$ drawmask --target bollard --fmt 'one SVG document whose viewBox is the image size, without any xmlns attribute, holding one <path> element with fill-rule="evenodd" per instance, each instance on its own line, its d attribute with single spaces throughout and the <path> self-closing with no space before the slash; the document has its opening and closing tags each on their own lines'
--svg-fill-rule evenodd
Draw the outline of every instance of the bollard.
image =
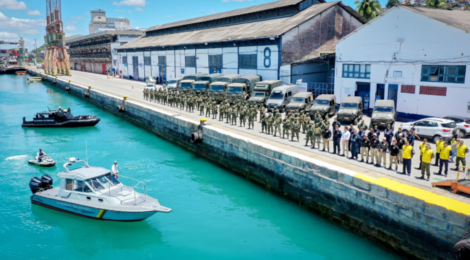
<svg viewBox="0 0 470 260">
<path fill-rule="evenodd" d="M 70 87 L 71 81 L 70 79 L 69 82 L 65 89 L 68 93 L 70 91 Z"/>
<path fill-rule="evenodd" d="M 125 102 L 128 97 L 127 94 L 125 97 L 124 95 L 121 105 L 118 106 L 118 112 L 125 112 Z"/>
<path fill-rule="evenodd" d="M 84 94 L 85 97 L 88 98 L 90 97 L 90 92 L 91 86 L 88 86 L 88 89 Z"/>
</svg>

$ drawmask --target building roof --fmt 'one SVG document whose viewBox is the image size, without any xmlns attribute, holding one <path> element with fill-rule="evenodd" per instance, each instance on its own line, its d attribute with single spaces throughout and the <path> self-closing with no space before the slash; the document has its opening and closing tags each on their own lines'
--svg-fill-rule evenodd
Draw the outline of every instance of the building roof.
<svg viewBox="0 0 470 260">
<path fill-rule="evenodd" d="M 402 7 L 423 15 L 435 20 L 442 22 L 450 26 L 463 30 L 468 33 L 470 33 L 470 12 L 465 10 L 453 9 L 443 9 L 421 6 L 415 6 L 401 5 L 398 7 Z"/>
<path fill-rule="evenodd" d="M 118 48 L 119 49 L 131 49 L 181 45 L 188 44 L 197 44 L 230 41 L 269 38 L 279 36 L 285 33 L 308 20 L 321 13 L 333 6 L 339 5 L 349 13 L 362 22 L 368 22 L 351 8 L 342 4 L 341 1 L 333 1 L 335 2 L 324 3 L 313 5 L 293 16 L 241 24 L 231 25 L 222 27 L 205 29 L 158 36 L 141 37 Z"/>
<path fill-rule="evenodd" d="M 77 37 L 72 36 L 70 37 L 66 37 L 65 42 L 65 44 L 69 44 L 86 40 L 88 40 L 96 38 L 101 38 L 106 36 L 123 35 L 132 35 L 141 36 L 145 34 L 145 32 L 144 31 L 136 30 L 105 30 L 107 31 L 103 31 L 87 35 L 84 36 L 80 35 Z"/>
<path fill-rule="evenodd" d="M 194 18 L 156 26 L 150 28 L 146 31 L 151 31 L 163 29 L 180 26 L 194 24 L 214 20 L 236 16 L 242 15 L 279 8 L 298 4 L 305 0 L 281 0 L 259 5 L 238 9 L 220 13 Z M 320 0 L 320 2 L 325 2 L 322 0 Z"/>
</svg>

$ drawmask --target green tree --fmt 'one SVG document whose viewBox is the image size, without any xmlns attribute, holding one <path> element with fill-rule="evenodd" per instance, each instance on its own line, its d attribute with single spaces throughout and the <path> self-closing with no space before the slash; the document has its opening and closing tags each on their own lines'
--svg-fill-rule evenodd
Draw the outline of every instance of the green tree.
<svg viewBox="0 0 470 260">
<path fill-rule="evenodd" d="M 400 1 L 398 0 L 389 0 L 386 5 L 387 8 L 391 8 L 392 7 L 400 4 Z"/>
<path fill-rule="evenodd" d="M 378 16 L 381 12 L 381 7 L 380 3 L 376 0 L 356 0 L 353 4 L 357 4 L 356 11 L 360 14 L 365 18 L 369 20 L 371 20 Z"/>
<path fill-rule="evenodd" d="M 425 0 L 425 3 L 427 7 L 441 8 L 444 9 L 449 8 L 447 2 L 444 0 Z"/>
</svg>

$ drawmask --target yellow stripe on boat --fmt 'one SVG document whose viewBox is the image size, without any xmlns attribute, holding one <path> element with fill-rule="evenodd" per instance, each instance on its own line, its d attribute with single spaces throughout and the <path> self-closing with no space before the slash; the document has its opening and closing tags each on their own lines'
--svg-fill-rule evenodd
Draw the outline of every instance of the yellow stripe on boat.
<svg viewBox="0 0 470 260">
<path fill-rule="evenodd" d="M 100 210 L 100 211 L 96 217 L 97 218 L 102 218 L 106 212 L 106 210 Z"/>
</svg>

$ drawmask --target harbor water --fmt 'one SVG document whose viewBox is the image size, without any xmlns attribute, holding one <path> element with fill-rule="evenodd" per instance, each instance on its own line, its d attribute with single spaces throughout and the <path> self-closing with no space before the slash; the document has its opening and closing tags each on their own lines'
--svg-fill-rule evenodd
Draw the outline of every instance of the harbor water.
<svg viewBox="0 0 470 260">
<path fill-rule="evenodd" d="M 1 75 L 0 82 L 0 190 L 2 195 L 0 202 L 0 259 L 141 259 L 146 258 L 175 259 L 339 259 L 357 260 L 372 259 L 399 259 L 399 257 L 352 233 L 242 178 L 132 124 L 97 108 L 44 82 L 28 84 L 24 76 Z M 147 193 L 160 201 L 161 205 L 174 209 L 170 214 L 158 213 L 143 222 L 124 223 L 94 220 L 56 211 L 31 204 L 30 200 L 31 192 L 28 185 L 30 178 L 48 173 L 57 184 L 57 173 L 63 170 L 62 165 L 71 157 L 77 157 L 88 161 L 90 165 L 111 168 L 113 161 L 117 161 L 122 175 L 141 180 L 146 183 Z M 102 119 L 96 127 L 53 129 L 21 128 L 23 115 L 30 119 L 37 112 L 60 107 L 65 108 L 70 107 L 74 115 L 96 115 Z M 40 168 L 27 164 L 27 160 L 34 156 L 40 147 L 58 163 L 53 168 Z"/>
</svg>

